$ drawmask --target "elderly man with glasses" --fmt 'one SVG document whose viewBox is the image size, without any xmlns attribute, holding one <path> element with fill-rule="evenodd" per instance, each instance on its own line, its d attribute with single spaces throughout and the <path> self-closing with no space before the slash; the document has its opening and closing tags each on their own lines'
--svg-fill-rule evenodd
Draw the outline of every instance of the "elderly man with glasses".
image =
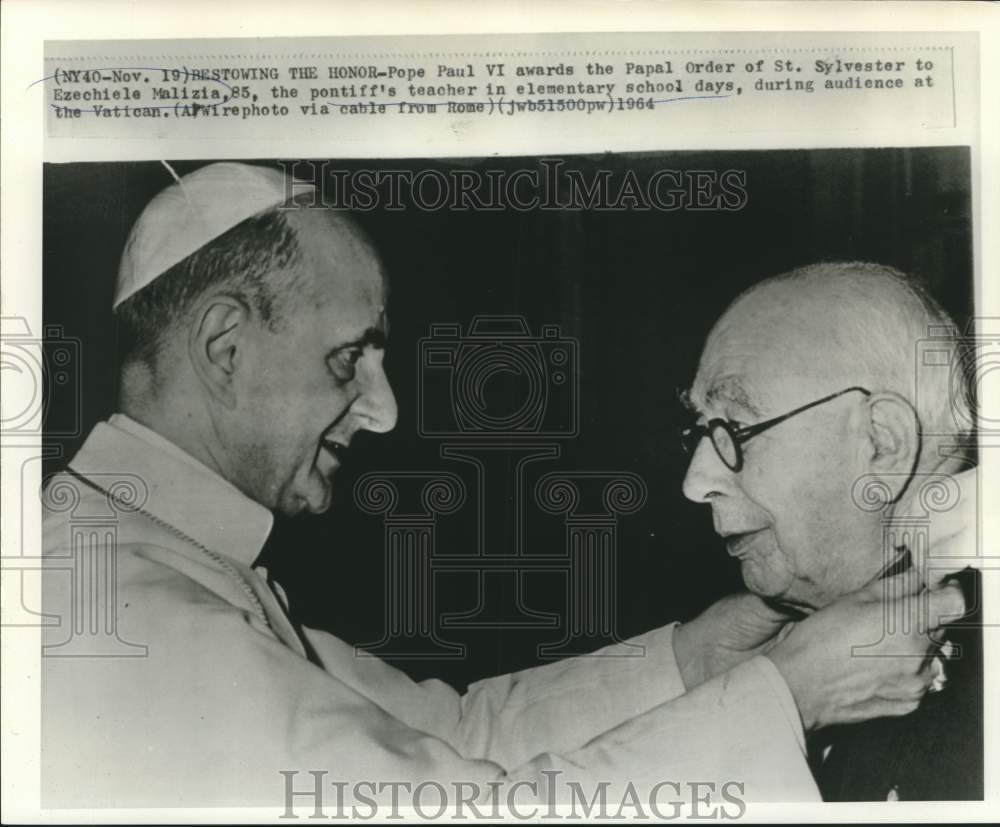
<svg viewBox="0 0 1000 827">
<path fill-rule="evenodd" d="M 925 479 L 957 478 L 965 515 L 974 494 L 967 425 L 971 420 L 967 393 L 954 394 L 948 370 L 921 371 L 915 359 L 919 340 L 950 330 L 951 364 L 960 363 L 956 328 L 943 309 L 913 281 L 894 269 L 864 262 L 811 265 L 759 283 L 734 301 L 709 334 L 693 384 L 681 397 L 698 421 L 680 433 L 691 460 L 683 485 L 688 499 L 711 506 L 714 528 L 740 566 L 745 585 L 752 592 L 792 612 L 808 615 L 867 583 L 907 566 L 915 550 L 894 541 L 886 522 L 902 518 Z M 932 693 L 912 715 L 835 728 L 813 739 L 813 769 L 827 800 L 979 799 L 983 795 L 981 634 L 968 616 L 948 634 Z M 974 572 L 963 572 L 959 579 L 969 590 L 966 606 L 979 607 Z M 938 579 L 923 566 L 922 576 Z"/>
</svg>

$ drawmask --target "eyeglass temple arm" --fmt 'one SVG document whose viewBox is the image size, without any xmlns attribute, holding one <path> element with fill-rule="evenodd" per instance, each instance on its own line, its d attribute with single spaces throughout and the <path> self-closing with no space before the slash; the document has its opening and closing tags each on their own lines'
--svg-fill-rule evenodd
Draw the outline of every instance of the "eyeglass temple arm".
<svg viewBox="0 0 1000 827">
<path fill-rule="evenodd" d="M 869 390 L 860 386 L 853 386 L 819 399 L 795 409 L 775 418 L 740 429 L 736 434 L 741 439 L 749 438 L 811 408 L 818 406 L 850 392 L 860 392 L 867 396 L 872 395 Z"/>
</svg>

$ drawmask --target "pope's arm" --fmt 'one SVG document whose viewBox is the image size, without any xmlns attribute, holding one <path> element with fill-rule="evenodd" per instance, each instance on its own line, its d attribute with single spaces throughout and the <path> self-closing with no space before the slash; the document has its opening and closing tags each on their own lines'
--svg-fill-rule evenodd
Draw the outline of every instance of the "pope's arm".
<svg viewBox="0 0 1000 827">
<path fill-rule="evenodd" d="M 476 773 L 491 765 L 499 778 L 544 780 L 540 770 L 561 772 L 560 781 L 576 779 L 582 783 L 618 781 L 650 786 L 662 780 L 742 781 L 748 796 L 763 800 L 818 800 L 818 794 L 804 759 L 804 738 L 794 700 L 778 670 L 764 657 L 755 658 L 687 693 L 672 652 L 673 624 L 589 655 L 480 681 L 462 696 L 437 679 L 415 684 L 401 672 L 377 658 L 356 658 L 352 647 L 327 634 L 309 629 L 309 639 L 331 673 L 345 677 L 399 722 L 446 743 L 463 763 L 454 767 L 457 777 L 477 763 Z M 638 646 L 645 650 L 641 657 L 625 657 Z"/>
<path fill-rule="evenodd" d="M 121 639 L 147 647 L 146 657 L 62 657 L 53 649 L 43 659 L 42 764 L 46 806 L 271 805 L 283 802 L 285 778 L 327 777 L 331 783 L 375 785 L 466 782 L 484 789 L 492 782 L 521 781 L 540 790 L 554 772 L 562 783 L 630 782 L 640 787 L 697 781 L 740 784 L 747 800 L 815 799 L 816 790 L 804 760 L 798 714 L 808 729 L 913 710 L 930 678 L 920 673 L 930 641 L 917 632 L 892 642 L 894 657 L 854 658 L 851 645 L 876 638 L 890 608 L 897 628 L 919 629 L 918 577 L 912 575 L 907 599 L 884 603 L 882 580 L 797 624 L 766 657 L 755 656 L 671 699 L 656 703 L 655 674 L 665 668 L 666 695 L 679 688 L 664 630 L 646 637 L 648 662 L 636 658 L 631 669 L 650 670 L 648 686 L 628 686 L 638 672 L 619 671 L 626 658 L 585 658 L 484 682 L 462 697 L 441 682 L 416 683 L 375 657 L 356 657 L 353 648 L 324 633 L 307 632 L 323 668 L 280 641 L 252 609 L 238 605 L 239 591 L 231 579 L 193 557 L 185 573 L 167 563 L 179 559 L 159 547 L 126 544 L 118 552 L 118 633 Z M 929 594 L 930 618 L 963 613 L 960 590 L 948 587 Z M 49 594 L 56 583 L 68 591 L 70 582 L 53 574 L 45 579 L 46 604 L 52 609 L 73 606 L 71 594 Z M 45 627 L 42 634 L 55 649 L 68 628 Z"/>
<path fill-rule="evenodd" d="M 801 732 L 785 688 L 768 661 L 756 658 L 669 701 L 680 689 L 666 630 L 645 637 L 646 658 L 592 658 L 566 662 L 483 682 L 462 697 L 441 682 L 416 683 L 376 658 L 356 658 L 352 648 L 325 633 L 307 632 L 327 668 L 314 665 L 273 636 L 251 612 L 237 607 L 160 562 L 156 551 L 120 554 L 120 636 L 149 646 L 147 658 L 43 658 L 43 776 L 50 803 L 129 806 L 148 804 L 257 804 L 284 806 L 285 770 L 295 773 L 295 789 L 311 788 L 312 770 L 334 782 L 474 783 L 520 780 L 544 786 L 547 772 L 560 771 L 562 782 L 632 781 L 635 785 L 690 781 L 743 782 L 747 799 L 782 800 L 816 797 L 802 754 Z M 650 672 L 646 685 L 627 685 L 646 669 Z M 654 676 L 662 666 L 663 686 L 658 690 Z"/>
<path fill-rule="evenodd" d="M 567 752 L 576 750 L 599 735 L 678 696 L 686 690 L 673 653 L 674 624 L 637 637 L 627 643 L 609 646 L 584 657 L 567 658 L 550 664 L 475 682 L 463 696 L 438 680 L 428 680 L 417 684 L 379 658 L 357 656 L 353 647 L 324 632 L 306 629 L 314 650 L 322 659 L 327 671 L 349 683 L 411 726 L 440 735 L 465 756 L 486 759 L 512 768 L 543 752 Z"/>
</svg>

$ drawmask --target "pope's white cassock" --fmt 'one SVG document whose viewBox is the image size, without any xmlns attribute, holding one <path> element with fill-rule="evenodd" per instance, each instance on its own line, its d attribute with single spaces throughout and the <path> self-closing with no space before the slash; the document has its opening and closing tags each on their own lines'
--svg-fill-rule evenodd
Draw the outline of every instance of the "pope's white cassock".
<svg viewBox="0 0 1000 827">
<path fill-rule="evenodd" d="M 646 657 L 584 657 L 479 681 L 462 696 L 437 679 L 417 683 L 377 658 L 357 656 L 352 646 L 323 631 L 304 629 L 312 660 L 261 570 L 252 567 L 272 526 L 271 514 L 186 453 L 122 414 L 95 428 L 65 474 L 55 477 L 46 490 L 43 535 L 46 556 L 67 558 L 65 568 L 52 558 L 46 562 L 43 608 L 62 622 L 45 629 L 42 693 L 42 785 L 44 806 L 159 806 L 260 805 L 283 808 L 286 780 L 280 771 L 298 771 L 295 789 L 312 789 L 311 771 L 325 771 L 330 781 L 477 783 L 523 780 L 544 788 L 556 770 L 561 783 L 629 782 L 646 790 L 660 782 L 743 782 L 746 800 L 819 800 L 805 761 L 801 725 L 791 694 L 773 663 L 759 656 L 686 693 L 672 649 L 672 626 L 636 638 L 645 647 Z M 101 588 L 80 588 L 89 576 L 105 576 L 86 555 L 72 554 L 90 519 L 108 515 L 107 491 L 127 492 L 138 478 L 145 487 L 142 510 L 121 509 L 114 528 L 115 573 Z M 80 656 L 75 633 L 109 609 L 118 639 L 145 648 L 145 657 Z M 330 583 L 331 600 L 349 584 Z"/>
</svg>

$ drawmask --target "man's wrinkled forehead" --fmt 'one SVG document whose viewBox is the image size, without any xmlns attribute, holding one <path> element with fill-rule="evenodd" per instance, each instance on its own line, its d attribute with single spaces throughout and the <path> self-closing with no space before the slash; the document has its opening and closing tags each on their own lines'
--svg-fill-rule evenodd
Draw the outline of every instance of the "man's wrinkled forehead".
<svg viewBox="0 0 1000 827">
<path fill-rule="evenodd" d="M 729 308 L 710 333 L 701 357 L 696 377 L 689 393 L 691 407 L 699 413 L 724 413 L 733 418 L 762 416 L 780 405 L 790 383 L 798 382 L 818 369 L 810 355 L 814 345 L 800 314 L 793 311 L 771 291 L 762 291 L 738 301 Z"/>
</svg>

